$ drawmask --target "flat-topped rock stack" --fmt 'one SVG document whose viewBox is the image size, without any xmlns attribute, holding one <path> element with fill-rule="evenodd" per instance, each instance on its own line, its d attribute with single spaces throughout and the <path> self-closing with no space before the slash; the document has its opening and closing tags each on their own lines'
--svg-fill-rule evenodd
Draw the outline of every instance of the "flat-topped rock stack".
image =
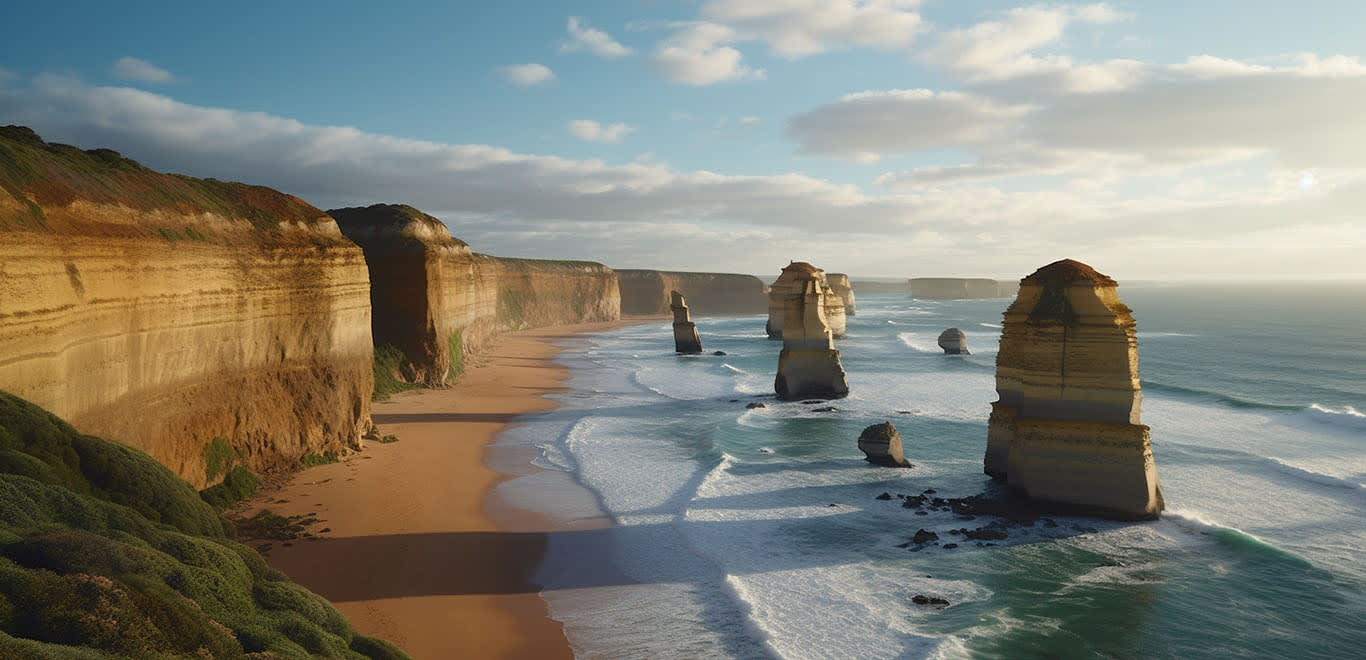
<svg viewBox="0 0 1366 660">
<path fill-rule="evenodd" d="M 1140 423 L 1141 396 L 1135 324 L 1130 309 L 1118 299 L 1115 281 L 1080 262 L 1064 260 L 1047 265 L 1022 280 L 1018 297 L 1005 313 L 996 374 L 999 400 L 993 404 L 984 464 L 985 472 L 1023 491 L 1031 498 L 1106 517 L 1125 519 L 1155 519 L 1164 507 L 1150 444 L 1148 427 Z"/>
<path fill-rule="evenodd" d="M 833 337 L 843 337 L 846 330 L 846 311 L 843 300 L 830 288 L 824 271 L 807 262 L 794 262 L 782 269 L 780 276 L 770 285 L 769 298 L 769 318 L 766 329 L 770 339 L 783 339 L 784 319 L 787 298 L 802 292 L 806 281 L 815 278 L 823 292 L 824 316 L 825 322 Z"/>
<path fill-rule="evenodd" d="M 830 273 L 826 275 L 827 283 L 835 294 L 841 301 L 843 305 L 847 316 L 851 316 L 856 315 L 856 305 L 854 293 L 849 277 L 843 273 Z"/>
<path fill-rule="evenodd" d="M 828 287 L 823 286 L 818 269 L 804 270 L 804 277 L 794 278 L 800 286 L 796 293 L 786 296 L 782 335 L 784 346 L 781 352 L 774 390 L 780 399 L 798 399 L 815 397 L 836 398 L 847 396 L 849 391 L 845 373 L 839 358 L 839 352 L 833 348 L 832 336 L 826 318 Z"/>
<path fill-rule="evenodd" d="M 670 308 L 673 314 L 673 331 L 675 340 L 676 352 L 682 354 L 698 354 L 702 352 L 702 347 L 695 323 L 691 321 L 689 309 L 682 294 L 677 291 L 671 291 L 671 303 Z"/>
</svg>

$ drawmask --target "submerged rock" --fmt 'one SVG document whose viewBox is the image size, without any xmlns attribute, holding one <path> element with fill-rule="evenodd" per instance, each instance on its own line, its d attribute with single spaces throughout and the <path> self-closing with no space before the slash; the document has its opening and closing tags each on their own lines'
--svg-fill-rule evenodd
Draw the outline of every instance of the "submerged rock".
<svg viewBox="0 0 1366 660">
<path fill-rule="evenodd" d="M 929 605 L 946 606 L 950 603 L 945 599 L 937 597 L 926 596 L 922 594 L 918 594 L 912 597 L 912 603 L 919 605 Z"/>
<path fill-rule="evenodd" d="M 865 453 L 867 462 L 892 467 L 912 467 L 903 454 L 901 439 L 898 430 L 889 422 L 867 426 L 862 432 L 858 440 L 858 448 Z"/>
<path fill-rule="evenodd" d="M 696 327 L 690 318 L 690 313 L 682 294 L 677 291 L 671 291 L 671 308 L 673 315 L 673 330 L 676 348 L 676 352 L 682 354 L 698 354 L 702 353 L 702 347 Z"/>
<path fill-rule="evenodd" d="M 965 334 L 959 328 L 949 328 L 942 332 L 938 337 L 937 342 L 940 348 L 944 350 L 945 354 L 970 354 L 966 342 Z"/>
<path fill-rule="evenodd" d="M 1018 298 L 1006 309 L 995 377 L 999 400 L 992 405 L 983 471 L 1025 493 L 1028 497 L 1080 512 L 1122 519 L 1156 519 L 1164 505 L 1150 444 L 1148 427 L 1140 423 L 1141 397 L 1135 324 L 1130 309 L 1118 299 L 1115 281 L 1085 264 L 1068 259 L 1046 265 L 1022 280 Z"/>
</svg>

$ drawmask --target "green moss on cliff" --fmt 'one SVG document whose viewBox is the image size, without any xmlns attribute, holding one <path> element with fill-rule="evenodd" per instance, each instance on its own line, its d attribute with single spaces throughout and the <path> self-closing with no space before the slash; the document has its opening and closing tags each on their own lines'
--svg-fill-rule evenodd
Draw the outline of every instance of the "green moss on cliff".
<svg viewBox="0 0 1366 660">
<path fill-rule="evenodd" d="M 448 383 L 454 383 L 460 378 L 464 370 L 462 337 L 463 329 L 458 329 L 448 337 L 449 363 L 447 377 Z"/>
<path fill-rule="evenodd" d="M 145 454 L 119 444 L 84 435 L 40 408 L 0 391 L 0 657 L 67 658 L 245 658 L 248 653 L 270 653 L 279 658 L 406 658 L 393 645 L 357 635 L 331 605 L 269 568 L 254 550 L 230 540 L 215 510 L 187 485 Z"/>
<path fill-rule="evenodd" d="M 422 387 L 419 383 L 408 382 L 412 379 L 404 371 L 409 369 L 407 356 L 399 349 L 390 343 L 375 347 L 373 359 L 374 390 L 372 399 L 376 401 L 385 401 L 393 394 Z"/>
</svg>

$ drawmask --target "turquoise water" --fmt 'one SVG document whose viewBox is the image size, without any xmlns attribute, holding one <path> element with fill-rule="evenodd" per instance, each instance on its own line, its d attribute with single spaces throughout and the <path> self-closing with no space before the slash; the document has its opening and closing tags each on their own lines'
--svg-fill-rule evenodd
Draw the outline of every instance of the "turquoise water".
<svg viewBox="0 0 1366 660">
<path fill-rule="evenodd" d="M 543 574 L 544 596 L 581 658 L 1281 658 L 1359 658 L 1366 650 L 1366 415 L 1366 284 L 1303 286 L 1121 286 L 1120 294 L 1138 319 L 1144 410 L 1169 510 L 1160 521 L 1134 524 L 1054 515 L 1048 524 L 1011 528 L 1006 539 L 982 548 L 948 531 L 989 521 L 965 522 L 946 510 L 920 515 L 879 493 L 961 497 L 999 489 L 981 471 L 1001 312 L 1010 300 L 922 301 L 895 294 L 860 294 L 847 338 L 838 342 L 853 393 L 831 413 L 814 412 L 818 405 L 776 402 L 770 393 L 780 344 L 763 338 L 764 317 L 696 318 L 705 348 L 727 355 L 675 356 L 667 323 L 634 326 L 577 341 L 563 355 L 573 374 L 565 409 L 529 420 L 514 439 L 540 447 L 538 463 L 584 486 L 587 504 L 545 503 L 563 518 L 605 513 L 616 523 L 612 530 L 556 534 Z M 869 467 L 855 443 L 864 425 L 891 420 L 901 432 L 911 470 Z M 933 343 L 938 332 L 953 325 L 966 331 L 972 356 L 944 356 Z M 920 528 L 940 534 L 941 545 L 901 547 Z M 916 594 L 944 598 L 948 607 L 916 605 Z"/>
</svg>

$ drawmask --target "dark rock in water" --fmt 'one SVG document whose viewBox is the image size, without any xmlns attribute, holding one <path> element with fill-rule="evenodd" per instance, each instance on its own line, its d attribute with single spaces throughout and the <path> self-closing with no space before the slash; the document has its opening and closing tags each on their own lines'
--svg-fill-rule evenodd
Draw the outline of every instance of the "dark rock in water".
<svg viewBox="0 0 1366 660">
<path fill-rule="evenodd" d="M 739 402 L 739 399 L 730 399 L 729 402 Z"/>
<path fill-rule="evenodd" d="M 927 489 L 923 491 L 923 495 L 924 494 L 928 495 L 937 494 L 937 490 L 930 488 L 932 489 Z"/>
<path fill-rule="evenodd" d="M 884 501 L 893 499 L 889 492 L 884 492 L 874 498 L 877 500 L 882 500 Z"/>
<path fill-rule="evenodd" d="M 901 438 L 896 428 L 889 422 L 867 426 L 862 432 L 858 440 L 858 448 L 864 452 L 868 462 L 889 467 L 913 467 L 903 456 Z"/>
<path fill-rule="evenodd" d="M 812 409 L 812 412 L 816 412 L 829 413 L 838 412 L 839 410 L 834 407 L 824 407 L 822 408 L 818 408 Z"/>
<path fill-rule="evenodd" d="M 912 603 L 919 605 L 930 605 L 945 606 L 950 605 L 948 601 L 944 599 L 936 597 L 931 597 L 920 594 L 916 594 L 912 599 Z"/>
<path fill-rule="evenodd" d="M 1058 523 L 1051 519 L 1046 518 L 1042 520 L 1044 527 L 1049 528 L 1054 528 L 1058 527 Z"/>
<path fill-rule="evenodd" d="M 727 354 L 726 352 L 717 350 L 719 351 L 713 351 L 712 355 L 717 356 L 726 356 Z"/>
<path fill-rule="evenodd" d="M 941 547 L 944 549 L 955 549 L 959 547 L 957 543 L 947 543 L 949 544 L 945 544 Z"/>
<path fill-rule="evenodd" d="M 912 411 L 904 410 L 899 410 L 895 412 L 900 415 L 910 415 L 914 413 Z"/>
<path fill-rule="evenodd" d="M 817 399 L 813 400 L 806 400 L 801 402 L 802 404 L 807 405 L 813 405 L 818 404 L 825 403 L 826 400 L 822 399 Z"/>
<path fill-rule="evenodd" d="M 759 402 L 754 402 L 747 404 L 746 408 L 750 409 L 767 408 L 766 404 Z"/>
<path fill-rule="evenodd" d="M 923 510 L 917 510 L 914 515 L 928 515 L 928 512 Z"/>
<path fill-rule="evenodd" d="M 942 332 L 938 337 L 937 344 L 944 350 L 945 354 L 961 354 L 966 355 L 970 353 L 967 347 L 965 334 L 959 328 L 949 328 Z"/>
<path fill-rule="evenodd" d="M 1004 529 L 989 527 L 980 527 L 973 530 L 967 530 L 963 533 L 968 539 L 979 540 L 1003 540 L 1007 538 L 1007 533 Z"/>
<path fill-rule="evenodd" d="M 934 532 L 923 529 L 918 530 L 912 538 L 912 542 L 920 544 L 936 541 L 939 539 L 938 535 Z"/>
</svg>

